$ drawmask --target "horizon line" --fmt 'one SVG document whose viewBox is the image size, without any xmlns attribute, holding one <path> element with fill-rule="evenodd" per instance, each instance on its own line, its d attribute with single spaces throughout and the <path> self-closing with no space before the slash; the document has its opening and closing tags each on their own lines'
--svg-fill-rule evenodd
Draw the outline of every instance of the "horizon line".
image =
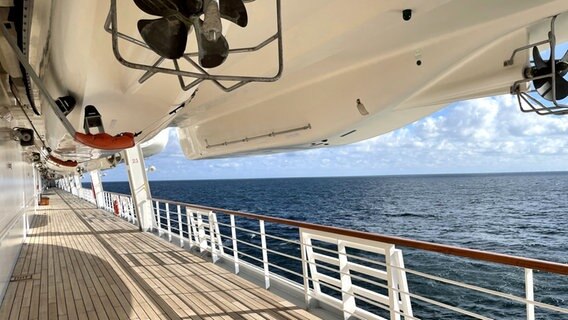
<svg viewBox="0 0 568 320">
<path fill-rule="evenodd" d="M 470 175 L 488 175 L 511 174 L 526 174 L 559 173 L 568 173 L 568 170 L 554 170 L 550 171 L 513 171 L 491 172 L 474 172 L 454 173 L 450 172 L 444 173 L 419 173 L 397 174 L 387 174 L 365 175 L 346 175 L 324 176 L 298 176 L 268 177 L 246 178 L 207 178 L 199 179 L 201 178 L 193 179 L 164 179 L 154 180 L 148 179 L 149 182 L 162 182 L 185 181 L 212 181 L 235 180 L 256 180 L 279 179 L 299 179 L 322 178 L 350 178 L 373 177 L 401 177 L 424 176 L 444 176 L 461 175 L 465 176 Z M 110 181 L 102 181 L 105 182 L 130 182 L 127 180 L 112 180 Z"/>
</svg>

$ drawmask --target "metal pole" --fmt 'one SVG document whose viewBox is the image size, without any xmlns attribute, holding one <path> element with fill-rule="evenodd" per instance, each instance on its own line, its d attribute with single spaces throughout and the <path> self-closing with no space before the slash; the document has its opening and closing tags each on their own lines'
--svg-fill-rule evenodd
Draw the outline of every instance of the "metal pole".
<svg viewBox="0 0 568 320">
<path fill-rule="evenodd" d="M 169 242 L 172 242 L 171 224 L 169 205 L 170 204 L 166 202 L 165 204 L 166 216 L 167 230 L 168 234 L 168 238 Z"/>
<path fill-rule="evenodd" d="M 234 266 L 235 274 L 238 274 L 240 270 L 239 269 L 239 264 L 238 249 L 237 245 L 236 228 L 235 217 L 234 215 L 230 215 L 231 232 L 232 240 L 232 246 L 234 262 Z"/>
<path fill-rule="evenodd" d="M 308 265 L 307 261 L 305 241 L 303 231 L 300 227 L 299 231 L 300 243 L 302 266 L 303 281 L 304 293 L 305 306 L 306 310 L 308 310 L 310 306 L 310 302 L 311 298 L 309 292 L 309 284 Z"/>
<path fill-rule="evenodd" d="M 216 243 L 215 228 L 214 223 L 213 212 L 209 212 L 208 218 L 209 226 L 210 245 L 211 247 L 212 261 L 215 262 L 218 260 L 217 252 L 216 247 Z"/>
<path fill-rule="evenodd" d="M 261 241 L 262 251 L 264 271 L 265 285 L 265 289 L 268 289 L 270 286 L 269 269 L 268 260 L 267 245 L 266 240 L 265 227 L 264 220 L 259 220 L 260 231 L 261 235 Z"/>
<path fill-rule="evenodd" d="M 180 247 L 184 247 L 184 243 L 183 228 L 181 214 L 181 207 L 178 203 L 177 208 L 177 214 L 178 220 L 177 218 L 178 223 L 178 227 L 180 242 Z"/>
<path fill-rule="evenodd" d="M 533 269 L 531 269 L 525 268 L 525 289 L 526 299 L 530 301 L 534 301 L 534 288 L 533 273 Z M 527 320 L 534 320 L 535 318 L 535 305 L 531 303 L 527 302 L 526 307 Z"/>
<path fill-rule="evenodd" d="M 192 233 L 193 225 L 193 215 L 187 206 L 185 209 L 186 214 L 186 218 L 188 230 L 189 247 L 192 248 L 193 246 L 193 241 L 192 237 L 193 237 Z"/>
<path fill-rule="evenodd" d="M 156 213 L 157 227 L 159 236 L 162 236 L 162 228 L 161 215 L 160 202 L 158 201 L 155 202 L 156 206 Z"/>
</svg>

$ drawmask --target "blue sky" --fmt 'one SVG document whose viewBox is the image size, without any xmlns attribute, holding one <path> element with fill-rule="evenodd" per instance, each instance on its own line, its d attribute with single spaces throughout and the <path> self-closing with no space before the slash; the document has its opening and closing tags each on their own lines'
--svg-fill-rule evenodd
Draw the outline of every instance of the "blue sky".
<svg viewBox="0 0 568 320">
<path fill-rule="evenodd" d="M 272 155 L 210 160 L 187 160 L 183 155 L 177 139 L 176 129 L 168 129 L 170 137 L 168 145 L 162 153 L 146 159 L 146 166 L 156 166 L 156 171 L 149 174 L 149 180 L 224 179 L 247 178 L 378 175 L 507 172 L 546 171 L 568 171 L 568 118 L 556 116 L 540 116 L 520 112 L 515 97 L 508 95 L 455 103 L 421 120 L 390 133 L 351 145 L 321 149 L 284 153 Z M 127 174 L 123 164 L 114 169 L 105 171 L 104 181 L 127 181 Z"/>
</svg>

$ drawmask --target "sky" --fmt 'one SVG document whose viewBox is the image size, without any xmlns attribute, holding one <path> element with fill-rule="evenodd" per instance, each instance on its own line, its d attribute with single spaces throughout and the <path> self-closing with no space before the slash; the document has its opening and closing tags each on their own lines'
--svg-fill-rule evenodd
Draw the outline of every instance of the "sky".
<svg viewBox="0 0 568 320">
<path fill-rule="evenodd" d="M 261 156 L 208 160 L 189 160 L 184 157 L 178 142 L 176 129 L 169 128 L 169 142 L 163 152 L 146 159 L 146 167 L 155 166 L 157 170 L 148 174 L 149 180 L 237 179 L 245 178 L 302 177 L 379 175 L 514 172 L 549 171 L 568 171 L 568 118 L 560 116 L 541 116 L 520 112 L 515 96 L 508 95 L 454 103 L 431 115 L 407 126 L 383 135 L 350 145 Z M 123 164 L 106 171 L 102 181 L 127 181 L 127 173 Z"/>
</svg>

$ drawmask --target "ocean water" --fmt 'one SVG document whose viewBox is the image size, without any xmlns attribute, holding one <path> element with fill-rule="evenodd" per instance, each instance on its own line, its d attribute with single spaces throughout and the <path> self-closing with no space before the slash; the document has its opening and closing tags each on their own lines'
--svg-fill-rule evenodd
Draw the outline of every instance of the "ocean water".
<svg viewBox="0 0 568 320">
<path fill-rule="evenodd" d="M 521 174 L 445 175 L 366 177 L 185 181 L 150 181 L 152 197 L 275 216 L 291 219 L 428 241 L 563 263 L 568 263 L 568 173 L 529 173 Z M 401 247 L 408 268 L 520 296 L 524 296 L 524 269 L 496 265 Z M 519 319 L 525 317 L 525 305 L 496 298 L 408 274 L 410 291 L 446 303 L 483 314 L 488 317 L 502 319 Z M 568 308 L 568 278 L 543 272 L 535 272 L 535 300 Z M 443 310 L 413 299 L 414 316 L 424 319 L 468 319 L 464 316 Z M 104 182 L 104 190 L 130 194 L 127 182 Z M 568 315 L 546 311 L 537 307 L 537 319 L 568 319 Z M 279 236 L 292 236 L 296 230 L 267 225 L 267 233 Z M 272 255 L 268 258 L 275 263 L 286 265 L 288 260 Z M 294 249 L 283 247 L 291 254 L 297 254 Z M 292 269 L 300 271 L 298 265 L 289 265 Z"/>
</svg>

